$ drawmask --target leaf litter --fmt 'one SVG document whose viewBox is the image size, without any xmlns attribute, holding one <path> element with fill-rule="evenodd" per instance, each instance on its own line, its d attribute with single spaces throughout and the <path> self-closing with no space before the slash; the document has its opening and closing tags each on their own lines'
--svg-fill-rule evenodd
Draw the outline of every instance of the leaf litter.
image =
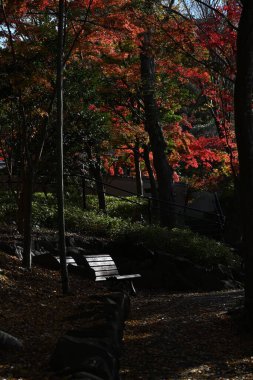
<svg viewBox="0 0 253 380">
<path fill-rule="evenodd" d="M 206 293 L 170 293 L 163 290 L 149 291 L 139 290 L 136 297 L 131 300 L 131 315 L 125 326 L 123 354 L 120 362 L 121 380 L 191 380 L 195 379 L 228 380 L 253 380 L 253 337 L 246 332 L 239 330 L 227 312 L 243 301 L 243 294 L 241 290 Z M 94 301 L 89 298 L 95 294 L 102 294 L 105 290 L 97 288 L 93 282 L 70 274 L 71 294 L 66 296 L 61 295 L 61 282 L 59 272 L 35 267 L 30 272 L 21 268 L 19 259 L 0 253 L 0 294 L 1 298 L 0 319 L 0 329 L 22 340 L 25 349 L 21 352 L 0 351 L 0 380 L 53 380 L 58 378 L 49 370 L 49 360 L 58 338 L 68 330 L 91 326 L 97 317 L 94 308 Z M 86 310 L 85 321 L 80 310 Z"/>
</svg>

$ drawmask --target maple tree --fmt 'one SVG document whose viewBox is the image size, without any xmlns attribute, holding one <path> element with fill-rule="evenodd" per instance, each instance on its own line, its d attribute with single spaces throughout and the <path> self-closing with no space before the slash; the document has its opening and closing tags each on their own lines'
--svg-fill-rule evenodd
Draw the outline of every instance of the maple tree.
<svg viewBox="0 0 253 380">
<path fill-rule="evenodd" d="M 15 92 L 17 102 L 15 106 L 17 114 L 17 120 L 21 119 L 24 124 L 17 122 L 14 137 L 20 141 L 22 154 L 20 163 L 22 184 L 18 197 L 20 208 L 19 214 L 21 218 L 19 225 L 20 230 L 24 229 L 24 255 L 27 259 L 26 265 L 30 266 L 31 207 L 35 168 L 40 160 L 42 152 L 46 145 L 48 126 L 54 121 L 54 103 L 56 91 L 55 68 L 56 55 L 54 51 L 56 39 L 55 29 L 57 6 L 56 1 L 43 1 L 33 2 L 27 1 L 23 2 L 10 2 L 2 3 L 3 22 L 2 35 L 6 44 L 3 50 L 6 60 L 11 61 L 12 68 L 7 74 L 10 90 Z M 97 30 L 88 27 L 84 30 L 89 15 L 96 17 L 96 10 L 101 11 L 99 20 L 102 24 L 102 32 L 109 25 L 116 30 L 116 39 L 118 39 L 117 32 L 116 17 L 108 14 L 104 4 L 98 1 L 84 3 L 75 1 L 68 4 L 67 11 L 68 22 L 65 31 L 64 65 L 69 64 L 71 59 L 76 59 L 76 54 L 80 54 L 79 44 L 86 45 L 90 45 L 93 38 L 98 38 Z M 114 31 L 109 37 L 104 33 L 104 40 L 110 42 L 114 37 Z M 13 98 L 6 96 L 5 101 L 13 104 Z M 114 4 L 113 0 L 109 5 L 113 10 Z M 122 25 L 126 24 L 122 17 Z M 106 25 L 104 18 L 108 20 Z"/>
<path fill-rule="evenodd" d="M 169 203 L 173 200 L 172 181 L 185 180 L 192 186 L 202 188 L 213 188 L 232 173 L 236 179 L 238 175 L 238 163 L 233 124 L 233 84 L 235 76 L 235 42 L 240 9 L 237 1 L 217 3 L 196 1 L 202 8 L 201 20 L 190 8 L 183 13 L 178 2 L 157 2 L 107 1 L 76 1 L 66 2 L 63 57 L 64 61 L 66 88 L 64 117 L 66 121 L 64 144 L 66 148 L 65 162 L 72 162 L 72 171 L 78 152 L 88 170 L 97 177 L 97 185 L 101 180 L 101 171 L 123 174 L 126 169 L 136 174 L 138 193 L 142 195 L 141 174 L 149 174 L 153 197 L 157 198 L 155 178 L 159 183 L 160 199 Z M 54 161 L 56 110 L 56 57 L 55 50 L 57 38 L 57 1 L 45 1 L 2 2 L 2 23 L 1 34 L 3 39 L 1 68 L 6 80 L 1 82 L 4 95 L 1 99 L 1 116 L 3 132 L 2 149 L 12 176 L 11 157 L 17 157 L 15 169 L 24 180 L 18 194 L 21 218 L 20 227 L 24 222 L 24 210 L 28 210 L 32 192 L 32 184 L 39 168 L 46 173 L 45 163 Z M 161 224 L 174 224 L 166 219 L 172 210 L 161 209 Z M 103 201 L 101 196 L 100 203 L 102 209 Z M 103 188 L 98 192 L 103 195 Z"/>
<path fill-rule="evenodd" d="M 11 145 L 6 153 L 7 158 L 14 147 L 18 158 L 16 162 L 16 173 L 20 178 L 20 187 L 17 195 L 18 209 L 18 227 L 24 234 L 24 265 L 31 267 L 30 249 L 31 239 L 32 198 L 35 164 L 40 156 L 45 139 L 45 132 L 49 110 L 51 107 L 53 90 L 49 75 L 53 65 L 52 54 L 47 55 L 50 51 L 50 45 L 46 46 L 46 42 L 43 25 L 35 22 L 33 16 L 24 18 L 27 2 L 14 3 L 10 2 L 1 2 L 2 24 L 2 67 L 8 86 L 8 90 L 1 99 L 7 113 L 11 113 L 12 125 L 12 132 L 9 141 Z M 46 21 L 48 36 L 52 37 L 52 24 Z M 8 165 L 9 177 L 13 174 Z"/>
</svg>

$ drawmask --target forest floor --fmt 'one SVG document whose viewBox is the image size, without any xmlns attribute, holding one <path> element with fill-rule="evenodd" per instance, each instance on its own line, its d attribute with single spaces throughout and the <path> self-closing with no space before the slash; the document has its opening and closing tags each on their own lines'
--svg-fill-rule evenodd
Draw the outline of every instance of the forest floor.
<svg viewBox="0 0 253 380">
<path fill-rule="evenodd" d="M 253 337 L 242 330 L 238 330 L 237 326 L 227 312 L 240 304 L 243 298 L 242 291 L 235 291 L 208 293 L 169 293 L 163 290 L 158 291 L 139 291 L 136 297 L 132 298 L 132 312 L 125 329 L 124 346 L 120 367 L 122 380 L 132 380 L 143 379 L 148 380 L 201 379 L 223 380 L 227 379 L 246 380 L 253 379 Z M 1 299 L 0 316 L 0 329 L 21 339 L 25 345 L 22 352 L 0 351 L 0 379 L 17 380 L 53 380 L 58 378 L 49 371 L 49 360 L 58 338 L 70 329 L 80 327 L 81 320 L 72 321 L 70 317 L 80 310 L 80 304 L 84 309 L 89 302 L 89 296 L 103 292 L 92 283 L 70 274 L 71 295 L 62 296 L 59 273 L 35 267 L 32 271 L 27 271 L 22 268 L 18 259 L 0 253 L 0 295 Z"/>
<path fill-rule="evenodd" d="M 121 361 L 122 380 L 174 380 L 178 379 L 187 380 L 197 379 L 202 380 L 206 379 L 217 380 L 253 380 L 253 335 L 246 331 L 235 317 L 231 318 L 229 311 L 234 311 L 243 303 L 243 292 L 240 290 L 205 293 L 169 293 L 162 290 L 153 292 L 139 292 L 136 298 L 132 299 L 132 314 L 126 325 L 125 336 L 124 354 Z"/>
</svg>

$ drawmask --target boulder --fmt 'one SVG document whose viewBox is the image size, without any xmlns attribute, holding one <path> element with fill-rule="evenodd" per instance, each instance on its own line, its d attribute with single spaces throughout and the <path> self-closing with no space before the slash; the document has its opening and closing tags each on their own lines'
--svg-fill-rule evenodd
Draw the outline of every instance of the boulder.
<svg viewBox="0 0 253 380">
<path fill-rule="evenodd" d="M 58 340 L 54 353 L 51 358 L 50 363 L 52 369 L 58 371 L 68 369 L 72 372 L 78 372 L 83 370 L 87 372 L 101 377 L 106 380 L 116 379 L 119 367 L 118 358 L 115 358 L 109 339 L 103 338 L 81 338 L 65 335 Z"/>
<path fill-rule="evenodd" d="M 18 252 L 16 244 L 4 242 L 5 241 L 0 241 L 0 251 L 2 251 L 12 256 L 15 256 L 19 258 L 19 252 Z"/>
<path fill-rule="evenodd" d="M 52 253 L 55 253 L 57 249 L 58 243 L 58 238 L 53 236 L 46 236 L 42 239 L 37 239 L 33 241 L 33 249 L 39 251 L 44 251 Z"/>
<path fill-rule="evenodd" d="M 91 338 L 102 339 L 106 338 L 111 345 L 112 345 L 114 352 L 118 357 L 120 353 L 120 338 L 119 334 L 118 329 L 113 323 L 108 323 L 104 322 L 106 323 L 95 324 L 94 322 L 94 326 L 89 328 L 81 328 L 77 330 L 70 330 L 66 332 L 66 335 L 82 339 L 87 338 Z"/>
<path fill-rule="evenodd" d="M 5 349 L 14 350 L 20 350 L 23 348 L 23 344 L 22 341 L 11 335 L 3 331 L 0 331 L 0 349 L 2 349 L 7 350 Z"/>
<path fill-rule="evenodd" d="M 73 374 L 72 375 L 69 379 L 72 380 L 105 380 L 102 378 L 87 372 L 83 371 L 80 372 L 77 372 Z"/>
<path fill-rule="evenodd" d="M 142 283 L 149 287 L 157 288 L 162 287 L 174 291 L 216 291 L 224 289 L 234 289 L 240 287 L 238 281 L 235 281 L 232 270 L 224 265 L 220 264 L 212 268 L 208 268 L 195 264 L 188 259 L 180 256 L 177 257 L 164 252 L 157 252 L 157 253 L 153 261 L 153 266 L 149 268 L 146 265 L 144 269 L 139 268 L 142 275 Z"/>
<path fill-rule="evenodd" d="M 56 257 L 49 253 L 45 253 L 35 256 L 32 257 L 33 264 L 45 267 L 46 268 L 54 270 L 59 270 L 60 268 L 60 264 Z"/>
</svg>

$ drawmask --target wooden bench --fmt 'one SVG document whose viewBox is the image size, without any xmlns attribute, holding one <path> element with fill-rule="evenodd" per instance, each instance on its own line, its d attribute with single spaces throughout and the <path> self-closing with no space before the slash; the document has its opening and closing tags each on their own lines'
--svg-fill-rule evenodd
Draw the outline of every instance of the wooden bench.
<svg viewBox="0 0 253 380">
<path fill-rule="evenodd" d="M 85 261 L 79 266 L 72 256 L 66 256 L 66 262 L 67 266 L 74 266 L 84 270 L 81 273 L 89 275 L 88 271 L 84 271 L 88 268 L 91 273 L 92 271 L 92 277 L 96 282 L 103 281 L 108 281 L 112 286 L 115 281 L 126 281 L 129 285 L 132 294 L 135 295 L 136 291 L 133 284 L 133 279 L 142 277 L 140 274 L 136 274 L 120 275 L 116 265 L 112 257 L 108 254 L 102 254 L 98 255 L 83 255 L 82 258 Z M 60 257 L 55 255 L 55 259 L 60 263 Z"/>
<path fill-rule="evenodd" d="M 109 254 L 100 254 L 98 255 L 84 255 L 83 257 L 86 261 L 90 268 L 94 271 L 95 277 L 95 281 L 99 282 L 100 281 L 107 281 L 111 282 L 118 281 L 127 281 L 130 286 L 131 292 L 134 296 L 136 293 L 133 283 L 133 279 L 142 277 L 140 274 L 136 274 L 120 275 L 120 274 L 114 261 Z"/>
<path fill-rule="evenodd" d="M 79 266 L 78 265 L 75 260 L 72 256 L 66 256 L 66 262 L 67 266 L 71 265 L 75 266 Z M 55 258 L 58 262 L 60 265 L 60 256 L 54 256 Z"/>
</svg>

